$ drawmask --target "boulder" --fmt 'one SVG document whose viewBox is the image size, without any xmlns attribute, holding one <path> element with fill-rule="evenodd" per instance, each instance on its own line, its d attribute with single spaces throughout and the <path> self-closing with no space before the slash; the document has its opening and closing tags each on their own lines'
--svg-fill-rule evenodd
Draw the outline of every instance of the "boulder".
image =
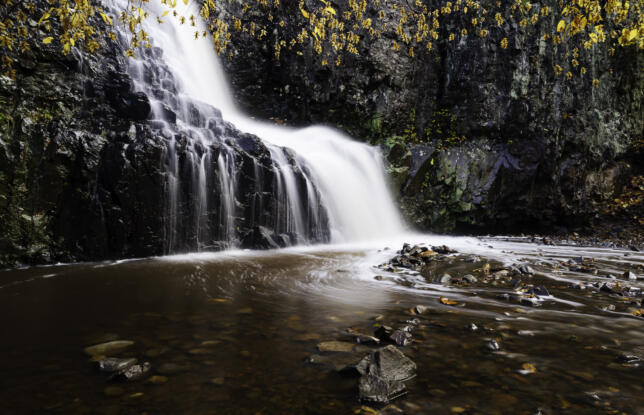
<svg viewBox="0 0 644 415">
<path fill-rule="evenodd" d="M 414 377 L 416 373 L 416 364 L 393 345 L 389 345 L 372 352 L 371 354 L 363 358 L 356 366 L 356 371 L 361 377 L 359 383 L 359 395 L 361 400 L 379 403 L 385 403 L 400 396 L 405 393 L 406 388 L 404 382 Z"/>
</svg>

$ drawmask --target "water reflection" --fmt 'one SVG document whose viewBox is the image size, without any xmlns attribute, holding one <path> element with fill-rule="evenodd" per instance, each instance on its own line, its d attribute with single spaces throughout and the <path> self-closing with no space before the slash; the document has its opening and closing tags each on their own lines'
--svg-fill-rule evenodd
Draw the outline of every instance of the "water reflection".
<svg viewBox="0 0 644 415">
<path fill-rule="evenodd" d="M 537 246 L 517 241 L 453 240 L 461 252 L 472 252 L 493 263 L 513 263 L 529 259 L 536 272 L 529 282 L 546 286 L 551 295 L 537 309 L 499 298 L 508 288 L 500 285 L 447 286 L 434 280 L 440 272 L 464 273 L 481 263 L 458 260 L 458 256 L 430 272 L 390 272 L 374 267 L 392 257 L 394 250 L 378 250 L 373 246 L 323 247 L 267 252 L 235 252 L 188 255 L 110 263 L 33 268 L 0 272 L 0 396 L 4 413 L 276 413 L 349 413 L 358 409 L 355 380 L 342 377 L 329 366 L 306 363 L 320 341 L 347 339 L 347 329 L 369 334 L 378 323 L 394 324 L 410 318 L 409 308 L 421 303 L 427 307 L 411 345 L 402 350 L 419 365 L 418 377 L 410 384 L 410 394 L 396 403 L 408 413 L 447 413 L 457 407 L 473 413 L 532 413 L 542 407 L 545 413 L 594 413 L 598 411 L 636 413 L 644 409 L 640 368 L 619 361 L 621 353 L 644 355 L 644 322 L 626 311 L 626 305 L 610 310 L 606 305 L 624 300 L 570 287 L 570 283 L 603 281 L 605 272 L 620 275 L 628 268 L 643 273 L 644 255 L 616 250 Z M 121 355 L 152 363 L 152 373 L 163 381 L 144 381 L 115 385 L 106 381 L 106 376 L 95 372 L 82 351 L 85 346 L 115 338 L 133 340 L 136 344 Z M 592 258 L 598 275 L 553 268 L 557 264 L 579 256 Z M 501 350 L 492 353 L 484 345 L 494 338 Z M 458 305 L 441 304 L 439 297 L 452 298 Z M 471 322 L 480 328 L 474 332 L 465 329 Z M 525 374 L 528 363 L 536 369 Z"/>
</svg>

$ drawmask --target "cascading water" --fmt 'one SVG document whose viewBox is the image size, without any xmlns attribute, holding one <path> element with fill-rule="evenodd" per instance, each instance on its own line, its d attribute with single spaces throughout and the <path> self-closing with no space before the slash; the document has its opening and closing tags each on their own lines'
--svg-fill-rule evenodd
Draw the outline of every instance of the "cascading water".
<svg viewBox="0 0 644 415">
<path fill-rule="evenodd" d="M 182 26 L 176 18 L 169 18 L 162 24 L 147 22 L 145 28 L 156 47 L 130 64 L 130 72 L 138 89 L 146 93 L 151 100 L 153 125 L 167 139 L 166 170 L 167 213 L 166 228 L 166 253 L 208 247 L 215 241 L 225 241 L 228 246 L 237 244 L 240 238 L 238 224 L 266 226 L 290 239 L 286 245 L 299 242 L 326 241 L 337 242 L 367 240 L 401 233 L 404 227 L 388 191 L 380 154 L 376 149 L 349 139 L 333 129 L 318 126 L 302 129 L 293 129 L 255 121 L 236 110 L 211 41 L 204 39 L 195 40 L 194 32 L 207 30 L 196 17 L 194 27 Z M 268 150 L 271 165 L 265 170 L 258 154 L 252 161 L 240 160 L 234 142 L 225 133 L 233 128 L 258 136 Z M 245 190 L 238 173 L 249 162 L 253 164 L 250 186 L 252 193 L 249 210 L 240 205 L 238 199 Z M 199 15 L 192 5 L 175 8 L 179 16 Z M 163 14 L 160 5 L 151 4 L 152 13 Z M 183 226 L 187 215 L 192 215 L 192 227 Z M 185 202 L 189 188 L 193 193 L 194 202 Z M 187 175 L 182 173 L 186 168 L 193 173 Z"/>
</svg>

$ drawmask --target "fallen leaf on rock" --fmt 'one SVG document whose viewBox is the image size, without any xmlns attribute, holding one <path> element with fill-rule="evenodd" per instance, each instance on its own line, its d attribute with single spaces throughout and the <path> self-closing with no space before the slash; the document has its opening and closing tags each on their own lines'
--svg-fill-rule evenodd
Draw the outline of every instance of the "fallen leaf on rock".
<svg viewBox="0 0 644 415">
<path fill-rule="evenodd" d="M 521 370 L 518 372 L 525 375 L 530 374 L 538 372 L 537 371 L 536 367 L 533 364 L 529 363 L 524 363 L 522 366 L 522 370 Z"/>
<path fill-rule="evenodd" d="M 449 298 L 444 297 L 440 297 L 440 302 L 445 305 L 457 305 L 458 303 L 457 301 L 448 299 Z"/>
</svg>

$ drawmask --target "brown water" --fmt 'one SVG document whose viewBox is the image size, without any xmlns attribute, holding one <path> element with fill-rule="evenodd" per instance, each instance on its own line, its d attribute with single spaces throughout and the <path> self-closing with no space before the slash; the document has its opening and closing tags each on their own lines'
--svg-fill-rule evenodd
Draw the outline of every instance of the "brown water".
<svg viewBox="0 0 644 415">
<path fill-rule="evenodd" d="M 644 276 L 644 254 L 612 250 L 546 247 L 492 240 L 471 249 L 479 254 L 486 251 L 498 261 L 524 260 L 543 275 L 532 277 L 530 283 L 545 285 L 552 295 L 540 308 L 526 307 L 497 298 L 508 287 L 481 283 L 458 288 L 435 284 L 436 275 L 446 271 L 455 276 L 470 272 L 488 260 L 466 263 L 461 255 L 426 272 L 386 273 L 373 267 L 395 254 L 370 248 L 327 248 L 273 252 L 184 256 L 113 263 L 70 265 L 0 271 L 0 414 L 56 413 L 65 414 L 348 414 L 360 409 L 356 379 L 341 376 L 332 367 L 336 360 L 358 359 L 368 351 L 360 348 L 356 354 L 331 354 L 328 366 L 307 363 L 320 341 L 345 339 L 348 327 L 369 335 L 379 323 L 394 324 L 415 317 L 421 321 L 412 345 L 400 349 L 418 364 L 418 376 L 407 384 L 409 393 L 393 403 L 407 413 L 534 414 L 540 407 L 543 413 L 610 413 L 644 414 L 644 367 L 619 363 L 617 357 L 622 353 L 644 356 L 644 320 L 632 315 L 633 303 L 642 297 L 620 298 L 570 287 L 569 281 L 601 281 L 604 271 L 617 275 L 627 269 Z M 119 355 L 152 363 L 152 374 L 169 378 L 163 385 L 140 381 L 118 385 L 107 381 L 107 375 L 96 372 L 82 348 L 111 339 L 133 340 L 134 346 Z M 569 271 L 554 272 L 552 265 L 578 255 L 595 258 L 598 276 Z M 418 303 L 431 307 L 424 315 L 414 315 L 408 310 Z M 484 346 L 491 339 L 497 340 L 502 350 L 493 353 Z M 458 301 L 458 305 L 440 304 L 440 295 Z M 534 366 L 536 373 L 520 373 L 526 362 Z M 107 396 L 107 387 L 121 388 L 119 396 Z M 472 322 L 480 328 L 472 333 L 465 327 Z M 616 306 L 614 311 L 601 310 L 610 303 Z"/>
</svg>

